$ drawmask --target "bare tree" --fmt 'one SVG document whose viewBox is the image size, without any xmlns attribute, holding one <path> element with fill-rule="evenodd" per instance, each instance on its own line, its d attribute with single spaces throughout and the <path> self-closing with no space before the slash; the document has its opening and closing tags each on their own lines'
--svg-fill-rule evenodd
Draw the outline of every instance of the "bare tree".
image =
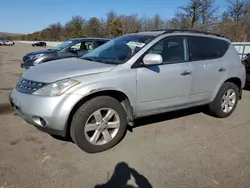
<svg viewBox="0 0 250 188">
<path fill-rule="evenodd" d="M 162 27 L 162 22 L 161 18 L 159 14 L 155 14 L 153 17 L 153 25 L 154 29 L 161 29 Z"/>
<path fill-rule="evenodd" d="M 139 31 L 141 27 L 141 23 L 140 20 L 136 14 L 132 14 L 127 16 L 125 15 L 123 15 L 119 16 L 119 17 L 123 23 L 123 27 L 125 35 L 127 33 L 132 33 L 137 32 Z"/>
<path fill-rule="evenodd" d="M 104 37 L 113 38 L 124 34 L 142 31 L 167 28 L 184 29 L 194 29 L 217 32 L 230 38 L 234 41 L 243 41 L 250 40 L 250 0 L 228 0 L 226 11 L 221 14 L 218 13 L 218 9 L 215 5 L 214 0 L 189 0 L 187 4 L 178 8 L 174 17 L 169 20 L 163 20 L 158 13 L 150 17 L 144 16 L 140 17 L 136 14 L 120 15 L 113 11 L 108 12 L 105 18 L 101 18 L 93 17 L 87 20 L 80 16 L 73 16 L 71 20 L 64 25 L 57 23 L 51 24 L 41 31 L 39 31 L 26 35 L 15 36 L 15 39 L 36 40 L 63 40 L 78 37 Z"/>
<path fill-rule="evenodd" d="M 179 8 L 181 12 L 176 15 L 180 17 L 181 18 L 185 18 L 189 20 L 190 20 L 190 27 L 193 28 L 197 25 L 199 24 L 199 20 L 202 4 L 201 0 L 192 0 L 185 6 L 183 6 L 179 7 Z"/>
<path fill-rule="evenodd" d="M 246 8 L 245 10 L 246 1 L 240 0 L 228 0 L 228 11 L 227 9 L 228 14 L 233 21 L 236 22 L 237 22 L 243 19 L 245 14 L 246 14 Z"/>
<path fill-rule="evenodd" d="M 214 0 L 204 0 L 202 1 L 201 2 L 201 10 L 200 14 L 201 18 L 201 24 L 207 27 L 212 26 L 216 23 L 217 19 L 216 15 L 215 15 L 218 9 L 218 7 L 215 7 L 214 2 Z"/>
</svg>

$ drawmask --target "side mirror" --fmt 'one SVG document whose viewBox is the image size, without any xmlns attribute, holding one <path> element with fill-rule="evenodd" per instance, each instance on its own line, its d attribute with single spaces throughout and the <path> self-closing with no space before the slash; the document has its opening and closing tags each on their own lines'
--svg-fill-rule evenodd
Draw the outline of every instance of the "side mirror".
<svg viewBox="0 0 250 188">
<path fill-rule="evenodd" d="M 153 53 L 145 55 L 145 57 L 143 59 L 143 63 L 146 65 L 159 65 L 163 63 L 163 59 L 161 55 L 157 54 L 151 54 Z"/>
</svg>

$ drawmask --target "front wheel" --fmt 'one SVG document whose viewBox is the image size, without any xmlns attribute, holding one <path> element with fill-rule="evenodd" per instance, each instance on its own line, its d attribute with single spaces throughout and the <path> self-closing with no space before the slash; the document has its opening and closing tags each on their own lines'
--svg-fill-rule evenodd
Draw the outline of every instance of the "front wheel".
<svg viewBox="0 0 250 188">
<path fill-rule="evenodd" d="M 239 97 L 239 88 L 234 83 L 226 82 L 221 87 L 217 95 L 212 103 L 210 104 L 209 105 L 210 112 L 215 116 L 220 118 L 224 118 L 230 116 L 234 111 L 237 105 Z"/>
<path fill-rule="evenodd" d="M 104 151 L 109 149 L 116 145 L 122 138 L 126 132 L 127 118 L 125 110 L 121 104 L 115 99 L 111 97 L 105 96 L 101 96 L 92 99 L 83 104 L 76 112 L 72 120 L 70 132 L 72 139 L 80 148 L 86 152 L 91 153 L 95 153 Z"/>
</svg>

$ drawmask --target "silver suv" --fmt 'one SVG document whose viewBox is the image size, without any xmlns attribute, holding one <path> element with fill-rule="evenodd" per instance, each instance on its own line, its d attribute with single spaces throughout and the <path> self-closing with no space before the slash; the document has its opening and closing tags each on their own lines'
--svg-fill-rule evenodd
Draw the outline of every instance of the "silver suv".
<svg viewBox="0 0 250 188">
<path fill-rule="evenodd" d="M 127 126 L 133 126 L 133 120 L 140 117 L 202 105 L 207 105 L 213 115 L 222 118 L 229 116 L 235 109 L 238 101 L 242 95 L 242 89 L 245 84 L 245 68 L 241 61 L 237 52 L 230 40 L 218 35 L 194 31 L 176 30 L 167 30 L 163 31 L 151 31 L 125 35 L 110 41 L 80 58 L 71 58 L 53 61 L 32 68 L 25 72 L 10 95 L 10 101 L 18 115 L 39 129 L 53 135 L 65 136 L 70 135 L 73 141 L 83 150 L 90 153 L 100 152 L 109 149 L 118 143 L 125 134 Z"/>
</svg>

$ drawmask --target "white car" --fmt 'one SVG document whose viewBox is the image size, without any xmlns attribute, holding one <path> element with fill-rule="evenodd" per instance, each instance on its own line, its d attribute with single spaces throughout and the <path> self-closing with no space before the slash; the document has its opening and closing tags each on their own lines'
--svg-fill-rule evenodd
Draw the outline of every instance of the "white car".
<svg viewBox="0 0 250 188">
<path fill-rule="evenodd" d="M 2 42 L 4 43 L 3 44 L 6 46 L 11 46 L 15 44 L 13 41 L 7 40 Z"/>
</svg>

